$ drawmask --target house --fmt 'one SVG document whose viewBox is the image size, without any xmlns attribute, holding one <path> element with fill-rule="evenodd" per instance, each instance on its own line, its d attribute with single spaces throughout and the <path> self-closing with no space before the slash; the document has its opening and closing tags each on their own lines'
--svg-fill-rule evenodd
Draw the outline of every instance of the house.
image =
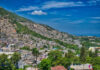
<svg viewBox="0 0 100 70">
<path fill-rule="evenodd" d="M 100 47 L 96 47 L 96 50 L 98 50 L 98 56 L 100 56 Z"/>
<path fill-rule="evenodd" d="M 91 47 L 90 46 L 89 51 L 95 52 L 95 47 Z"/>
<path fill-rule="evenodd" d="M 6 47 L 2 47 L 1 50 L 4 52 L 10 52 L 10 48 Z"/>
<path fill-rule="evenodd" d="M 8 56 L 8 58 L 11 58 L 11 55 L 15 53 L 13 52 L 2 52 L 1 50 L 0 55 L 3 54 L 9 55 Z"/>
<path fill-rule="evenodd" d="M 51 70 L 68 70 L 63 66 L 54 66 L 56 67 L 51 67 Z"/>
<path fill-rule="evenodd" d="M 100 56 L 100 47 L 91 47 L 90 46 L 89 51 L 96 52 L 94 51 L 98 50 L 98 56 Z"/>
<path fill-rule="evenodd" d="M 77 65 L 73 65 L 73 64 L 69 67 L 72 68 L 75 70 L 92 70 L 93 69 L 91 64 L 86 64 L 82 65 L 84 64 Z"/>
<path fill-rule="evenodd" d="M 23 69 L 25 65 L 28 65 L 26 63 L 22 61 L 22 58 L 18 63 L 18 68 L 22 68 Z"/>
</svg>

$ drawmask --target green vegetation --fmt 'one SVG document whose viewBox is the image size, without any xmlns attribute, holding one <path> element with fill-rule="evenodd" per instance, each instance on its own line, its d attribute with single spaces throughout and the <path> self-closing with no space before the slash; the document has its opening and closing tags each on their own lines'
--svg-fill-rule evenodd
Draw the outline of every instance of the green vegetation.
<svg viewBox="0 0 100 70">
<path fill-rule="evenodd" d="M 93 69 L 95 70 L 99 70 L 100 68 L 99 69 L 100 65 L 100 58 L 97 54 L 98 51 L 97 50 L 94 52 L 88 51 L 84 48 L 86 47 L 82 47 L 81 49 L 80 58 L 80 63 L 86 64 L 84 63 L 89 63 L 93 65 Z M 88 52 L 88 53 L 87 54 L 87 52 Z"/>
<path fill-rule="evenodd" d="M 70 50 L 67 51 L 69 52 L 65 54 L 65 58 L 66 57 L 70 59 L 74 57 L 75 57 L 75 53 L 74 53 Z"/>
<path fill-rule="evenodd" d="M 90 56 L 89 50 L 88 52 L 85 47 L 82 47 L 80 50 L 80 57 L 76 56 L 76 54 L 69 50 L 68 49 L 68 53 L 65 54 L 65 56 L 63 56 L 64 54 L 60 51 L 59 50 L 51 51 L 49 52 L 48 57 L 48 58 L 42 61 L 41 62 L 39 65 L 40 70 L 45 70 L 42 68 L 46 68 L 44 67 L 49 68 L 50 68 L 50 65 L 52 67 L 60 65 L 65 66 L 63 67 L 68 68 L 72 63 L 75 64 L 83 64 L 83 65 L 87 63 L 91 63 L 89 64 L 93 65 L 93 69 L 95 70 L 99 70 L 100 68 L 100 57 L 95 55 L 97 54 L 97 51 L 94 52 L 96 53 L 90 54 L 93 56 Z M 49 64 L 48 62 L 49 60 Z"/>
<path fill-rule="evenodd" d="M 11 60 L 9 60 L 7 55 L 3 54 L 1 55 L 0 56 L 0 70 L 6 70 L 4 69 L 9 70 L 14 70 L 15 68 L 14 64 L 10 64 L 12 63 Z"/>
<path fill-rule="evenodd" d="M 26 70 L 26 68 L 30 67 L 34 67 L 31 65 L 25 65 L 24 68 L 24 70 Z"/>
<path fill-rule="evenodd" d="M 96 47 L 94 46 L 99 47 L 100 45 L 95 44 L 97 43 L 91 43 L 90 41 L 86 41 L 82 43 L 86 48 L 88 48 L 92 46 L 93 46 Z"/>
<path fill-rule="evenodd" d="M 39 56 L 39 52 L 37 48 L 33 48 L 32 51 L 33 56 L 39 57 L 37 56 Z"/>
<path fill-rule="evenodd" d="M 68 67 L 71 63 L 72 62 L 69 58 L 65 57 L 63 57 L 63 53 L 60 51 L 56 50 L 54 51 L 50 51 L 48 55 L 48 58 L 47 59 L 43 59 L 39 65 L 39 69 L 41 70 L 50 70 L 50 68 L 58 65 L 61 65 L 67 68 L 68 68 Z M 69 55 L 70 55 L 70 54 L 69 53 Z M 45 69 L 45 68 L 46 68 L 47 69 Z"/>
<path fill-rule="evenodd" d="M 51 70 L 51 61 L 48 59 L 43 59 L 39 65 L 40 70 Z"/>
<path fill-rule="evenodd" d="M 25 70 L 21 68 L 19 69 L 15 69 L 18 70 Z"/>
<path fill-rule="evenodd" d="M 61 45 L 66 46 L 64 47 L 68 48 L 76 50 L 79 50 L 78 46 L 73 44 L 68 44 L 61 41 L 57 39 L 54 39 L 55 42 L 60 44 Z"/>
<path fill-rule="evenodd" d="M 14 24 L 16 24 L 17 28 L 16 26 L 17 33 L 22 34 L 28 34 L 34 36 L 38 38 L 44 39 L 49 41 L 53 41 L 61 45 L 66 47 L 67 48 L 73 49 L 77 51 L 76 52 L 78 55 L 80 52 L 80 57 L 76 56 L 76 54 L 69 50 L 68 53 L 65 54 L 65 56 L 63 56 L 63 52 L 57 50 L 53 51 L 52 51 L 48 54 L 48 58 L 47 59 L 43 59 L 39 65 L 40 70 L 51 70 L 49 69 L 53 66 L 61 65 L 67 68 L 69 67 L 72 62 L 75 64 L 82 64 L 89 63 L 93 65 L 94 70 L 100 70 L 100 57 L 97 56 L 98 51 L 94 52 L 94 53 L 90 51 L 87 51 L 87 49 L 91 46 L 100 46 L 100 45 L 99 45 L 92 43 L 91 44 L 92 40 L 91 41 L 90 41 L 88 37 L 84 37 L 80 38 L 81 41 L 83 46 L 85 46 L 80 49 L 79 49 L 77 45 L 71 44 L 66 43 L 57 39 L 54 39 L 46 37 L 40 34 L 35 32 L 35 31 L 30 30 L 28 27 L 21 24 L 18 22 L 23 22 L 28 21 L 26 22 L 31 22 L 31 21 L 24 18 L 16 15 L 16 14 L 9 12 L 2 8 L 0 8 L 0 17 L 7 19 L 9 19 L 10 22 Z M 0 70 L 24 70 L 22 69 L 18 69 L 18 62 L 21 58 L 21 55 L 18 53 L 14 53 L 11 58 L 9 58 L 7 57 L 9 56 L 4 54 L 0 55 Z M 36 60 L 35 58 L 36 62 L 36 67 L 37 65 L 37 57 L 39 56 L 39 52 L 37 48 L 33 48 L 31 51 L 32 51 L 33 56 L 35 56 Z M 30 48 L 27 46 L 22 47 L 24 48 L 19 48 L 23 50 L 28 50 L 30 51 Z M 96 38 L 94 37 L 95 40 L 93 40 L 94 42 L 98 43 L 100 42 L 100 38 Z M 51 30 L 53 29 L 48 26 L 43 25 L 48 29 L 46 30 Z M 75 39 L 79 38 L 77 36 L 77 38 L 71 35 L 70 36 L 71 38 Z M 54 46 L 54 48 L 61 49 L 61 47 L 59 46 Z M 50 46 L 44 46 L 44 48 L 48 48 Z M 2 43 L 2 46 L 6 46 L 5 42 L 3 45 Z M 26 67 L 28 67 L 27 65 Z"/>
<path fill-rule="evenodd" d="M 81 48 L 80 57 L 80 62 L 84 64 L 85 62 L 86 64 L 86 48 L 84 47 Z"/>
<path fill-rule="evenodd" d="M 10 57 L 12 58 L 8 58 L 8 55 L 2 54 L 0 56 L 0 70 L 6 70 L 4 69 L 9 70 L 16 70 L 18 67 L 18 62 L 20 59 L 20 54 L 19 53 L 15 53 Z"/>
<path fill-rule="evenodd" d="M 26 19 L 27 18 L 21 17 L 19 16 L 14 13 L 12 13 L 9 11 L 5 10 L 5 9 L 0 7 L 0 17 L 3 17 L 11 20 L 8 20 L 11 22 L 16 20 L 17 21 L 21 21 L 22 22 L 27 21 L 31 21 Z"/>
<path fill-rule="evenodd" d="M 48 38 L 39 34 L 34 31 L 30 30 L 27 26 L 23 26 L 23 25 L 17 22 L 14 23 L 17 25 L 16 31 L 17 29 L 17 33 L 26 34 L 30 34 L 31 35 L 39 38 L 49 40 L 53 40 L 50 38 Z"/>
<path fill-rule="evenodd" d="M 69 58 L 61 56 L 64 54 L 60 51 L 56 50 L 55 51 L 51 51 L 48 55 L 48 59 L 51 60 L 51 66 L 54 66 L 61 65 L 67 68 L 71 63 L 71 60 Z"/>
<path fill-rule="evenodd" d="M 100 38 L 96 38 L 95 41 L 96 42 L 100 42 Z"/>
<path fill-rule="evenodd" d="M 39 52 L 37 48 L 33 48 L 32 51 L 33 56 L 35 56 L 36 66 L 37 68 L 37 59 L 40 53 Z"/>
<path fill-rule="evenodd" d="M 93 57 L 95 58 L 91 57 L 87 57 L 87 62 L 93 65 L 93 69 L 96 70 L 100 70 L 100 57 Z"/>
<path fill-rule="evenodd" d="M 10 22 L 17 25 L 16 29 L 17 31 L 17 33 L 24 34 L 29 34 L 36 37 L 47 40 L 51 41 L 55 41 L 55 42 L 60 44 L 61 45 L 66 47 L 67 48 L 76 49 L 74 50 L 79 50 L 77 46 L 78 45 L 68 44 L 63 42 L 57 39 L 54 39 L 46 37 L 40 34 L 35 32 L 35 31 L 30 30 L 28 27 L 21 24 L 18 22 L 25 22 L 23 21 L 33 22 L 22 17 L 18 16 L 15 14 L 5 10 L 6 9 L 0 8 L 0 16 L 5 17 L 11 20 L 10 21 Z M 52 30 L 52 28 L 48 26 L 44 25 L 42 26 L 45 26 L 48 30 Z"/>
<path fill-rule="evenodd" d="M 81 44 L 87 48 L 87 49 L 92 46 L 95 47 L 99 47 L 100 45 L 96 44 L 100 42 L 100 38 L 94 37 L 91 38 L 87 37 L 82 37 L 80 38 L 79 38 L 81 42 Z"/>
<path fill-rule="evenodd" d="M 24 50 L 32 51 L 31 50 L 29 46 L 25 46 L 19 49 Z"/>
<path fill-rule="evenodd" d="M 48 48 L 48 46 L 46 45 L 44 45 L 43 48 Z"/>
<path fill-rule="evenodd" d="M 62 52 L 60 51 L 54 50 L 56 51 L 50 51 L 50 53 L 48 55 L 48 59 L 49 59 L 53 62 L 54 62 L 60 58 L 62 57 Z"/>
<path fill-rule="evenodd" d="M 57 45 L 58 46 L 53 46 L 54 49 L 60 49 L 60 50 L 64 48 L 61 48 L 61 47 Z"/>
<path fill-rule="evenodd" d="M 55 41 L 55 42 L 60 44 L 61 45 L 66 46 L 64 47 L 68 48 L 76 50 L 80 50 L 79 49 L 77 45 L 69 44 L 63 42 L 57 39 L 55 39 L 49 38 L 39 34 L 34 31 L 30 30 L 27 26 L 23 26 L 23 25 L 17 22 L 13 22 L 17 25 L 16 31 L 17 29 L 17 33 L 24 34 L 29 34 L 36 37 L 47 40 L 51 41 Z"/>
<path fill-rule="evenodd" d="M 18 67 L 18 62 L 21 58 L 21 54 L 15 52 L 12 56 L 11 59 L 12 63 L 16 66 L 17 69 Z"/>
</svg>

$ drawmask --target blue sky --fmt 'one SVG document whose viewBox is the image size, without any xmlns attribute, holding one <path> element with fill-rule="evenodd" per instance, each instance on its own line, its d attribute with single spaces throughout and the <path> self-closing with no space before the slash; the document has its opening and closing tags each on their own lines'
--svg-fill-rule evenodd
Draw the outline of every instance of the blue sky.
<svg viewBox="0 0 100 70">
<path fill-rule="evenodd" d="M 71 34 L 78 35 L 86 35 L 91 36 L 89 35 L 96 36 L 100 36 L 100 0 L 0 0 L 0 6 L 19 15 L 23 16 L 34 21 L 38 23 L 45 24 L 46 24 L 54 28 L 59 30 L 60 31 L 67 32 Z"/>
</svg>

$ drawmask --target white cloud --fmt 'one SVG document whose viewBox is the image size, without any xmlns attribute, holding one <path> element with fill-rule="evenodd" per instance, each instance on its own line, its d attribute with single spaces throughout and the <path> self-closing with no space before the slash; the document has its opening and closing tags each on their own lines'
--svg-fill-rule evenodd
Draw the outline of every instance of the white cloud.
<svg viewBox="0 0 100 70">
<path fill-rule="evenodd" d="M 47 15 L 47 13 L 42 11 L 42 10 L 37 11 L 37 10 L 34 11 L 30 14 L 35 15 Z"/>
<path fill-rule="evenodd" d="M 68 21 L 68 18 L 53 18 L 50 20 L 55 21 Z"/>
<path fill-rule="evenodd" d="M 18 9 L 17 11 L 30 11 L 35 10 L 40 8 L 33 6 L 28 6 L 30 7 L 26 7 Z"/>
<path fill-rule="evenodd" d="M 93 5 L 97 5 L 97 1 L 95 0 L 91 0 L 89 1 L 88 2 L 88 3 L 91 7 Z"/>
<path fill-rule="evenodd" d="M 90 0 L 86 2 L 88 3 L 86 4 L 81 1 L 75 2 L 71 1 L 67 2 L 57 1 L 49 1 L 45 2 L 42 4 L 34 6 L 24 7 L 18 9 L 17 11 L 29 11 L 38 10 L 42 10 L 54 8 L 58 8 L 71 7 L 84 6 L 89 6 L 98 5 L 96 4 L 100 2 L 100 0 Z"/>
<path fill-rule="evenodd" d="M 69 17 L 73 15 L 67 14 L 66 16 Z"/>
<path fill-rule="evenodd" d="M 84 2 L 61 2 L 51 1 L 49 2 L 45 2 L 44 4 L 37 6 L 31 6 L 19 8 L 17 11 L 26 11 L 39 10 L 48 9 L 53 8 L 57 8 L 70 7 L 83 6 L 84 6 L 86 5 L 82 3 Z"/>
<path fill-rule="evenodd" d="M 100 21 L 93 20 L 91 21 L 89 22 L 91 23 L 100 23 Z"/>
<path fill-rule="evenodd" d="M 100 21 L 100 17 L 90 17 L 93 19 L 99 19 Z"/>
<path fill-rule="evenodd" d="M 89 6 L 94 6 L 100 4 L 100 0 L 90 0 L 86 2 L 88 3 Z"/>
<path fill-rule="evenodd" d="M 86 5 L 82 3 L 84 2 L 62 2 L 50 1 L 52 2 L 47 2 L 43 4 L 42 9 L 45 9 L 56 8 L 69 7 L 84 6 Z"/>
<path fill-rule="evenodd" d="M 75 21 L 70 22 L 68 23 L 75 24 L 79 24 L 84 22 L 84 20 L 77 20 Z"/>
</svg>

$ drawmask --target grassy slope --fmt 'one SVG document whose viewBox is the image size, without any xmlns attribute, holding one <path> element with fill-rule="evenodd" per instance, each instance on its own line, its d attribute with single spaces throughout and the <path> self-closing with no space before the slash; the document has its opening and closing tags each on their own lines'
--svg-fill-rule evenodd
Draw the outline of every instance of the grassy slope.
<svg viewBox="0 0 100 70">
<path fill-rule="evenodd" d="M 55 41 L 55 42 L 60 44 L 61 45 L 67 47 L 65 48 L 69 48 L 73 49 L 78 50 L 78 47 L 76 45 L 70 44 L 65 43 L 57 39 L 54 39 L 46 37 L 42 35 L 31 30 L 26 26 L 24 26 L 21 24 L 17 22 L 13 22 L 16 23 L 17 26 L 16 31 L 17 29 L 17 33 L 29 34 L 36 37 L 47 40 L 51 41 Z"/>
</svg>

